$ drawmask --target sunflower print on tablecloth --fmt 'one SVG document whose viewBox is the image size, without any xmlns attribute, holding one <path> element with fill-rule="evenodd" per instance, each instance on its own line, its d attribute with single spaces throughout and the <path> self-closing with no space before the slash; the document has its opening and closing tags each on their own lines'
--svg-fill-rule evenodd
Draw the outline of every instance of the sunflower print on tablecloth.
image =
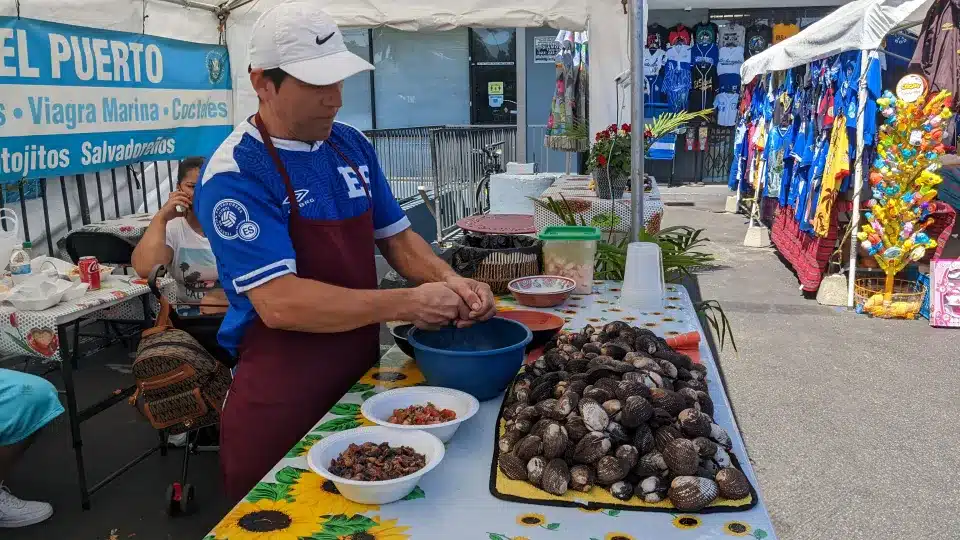
<svg viewBox="0 0 960 540">
<path fill-rule="evenodd" d="M 324 516 L 341 515 L 352 516 L 378 510 L 380 506 L 353 502 L 347 499 L 340 494 L 333 482 L 310 471 L 303 470 L 288 490 L 288 494 L 295 499 L 297 505 L 308 506 L 314 514 Z"/>
<path fill-rule="evenodd" d="M 731 521 L 724 524 L 722 528 L 723 533 L 729 536 L 740 537 L 752 537 L 758 540 L 761 540 L 767 538 L 768 534 L 765 530 L 761 529 L 754 530 L 750 525 L 741 521 Z"/>
<path fill-rule="evenodd" d="M 390 367 L 379 365 L 369 370 L 358 382 L 359 384 L 370 385 L 378 389 L 389 389 L 412 386 L 422 383 L 426 380 L 412 359 L 408 359 L 398 367 Z"/>
<path fill-rule="evenodd" d="M 516 520 L 517 524 L 526 527 L 539 527 L 553 531 L 559 529 L 560 525 L 559 523 L 547 523 L 547 519 L 543 514 L 533 513 L 525 513 L 518 516 Z"/>
<path fill-rule="evenodd" d="M 367 529 L 344 537 L 344 540 L 406 540 L 411 537 L 404 533 L 411 528 L 397 525 L 398 519 L 388 520 L 382 519 L 379 515 L 372 518 L 374 525 Z"/>
<path fill-rule="evenodd" d="M 694 529 L 701 526 L 702 522 L 697 516 L 689 515 L 676 515 L 672 522 L 674 526 L 680 529 Z"/>
<path fill-rule="evenodd" d="M 293 538 L 310 537 L 323 529 L 322 520 L 310 506 L 292 504 L 284 500 L 261 499 L 255 502 L 242 502 L 229 512 L 213 531 L 212 535 L 217 540 L 285 540 Z"/>
</svg>

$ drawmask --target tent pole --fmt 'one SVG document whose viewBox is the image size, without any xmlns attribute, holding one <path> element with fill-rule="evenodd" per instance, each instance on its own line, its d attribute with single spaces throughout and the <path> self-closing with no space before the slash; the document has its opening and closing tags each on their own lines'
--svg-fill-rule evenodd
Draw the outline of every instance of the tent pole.
<svg viewBox="0 0 960 540">
<path fill-rule="evenodd" d="M 220 12 L 221 7 L 191 0 L 157 0 L 160 1 L 179 5 L 185 7 L 200 9 L 216 13 Z"/>
<path fill-rule="evenodd" d="M 517 53 L 516 60 L 516 123 L 517 128 L 516 143 L 516 159 L 518 163 L 528 163 L 527 150 L 528 123 L 527 114 L 527 44 L 526 28 L 517 28 L 515 40 Z"/>
<path fill-rule="evenodd" d="M 862 50 L 860 57 L 860 68 L 856 144 L 856 158 L 854 166 L 854 183 L 853 208 L 850 226 L 850 247 L 847 308 L 852 308 L 854 304 L 854 297 L 858 249 L 857 242 L 857 231 L 860 219 L 860 199 L 863 186 L 863 167 L 864 133 L 864 114 L 867 97 L 866 73 L 872 51 Z"/>
<path fill-rule="evenodd" d="M 628 32 L 630 37 L 631 108 L 631 220 L 630 241 L 639 241 L 640 233 L 644 226 L 643 211 L 644 181 L 644 105 L 643 51 L 644 47 L 643 38 L 645 29 L 644 12 L 644 0 L 630 0 L 630 16 Z"/>
</svg>

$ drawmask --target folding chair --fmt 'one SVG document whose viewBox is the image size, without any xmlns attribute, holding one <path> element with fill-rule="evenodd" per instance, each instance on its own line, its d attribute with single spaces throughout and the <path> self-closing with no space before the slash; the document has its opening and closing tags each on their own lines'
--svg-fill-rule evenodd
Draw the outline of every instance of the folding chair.
<svg viewBox="0 0 960 540">
<path fill-rule="evenodd" d="M 115 266 L 123 269 L 125 274 L 127 269 L 132 267 L 132 255 L 135 248 L 135 244 L 126 239 L 116 235 L 104 232 L 77 230 L 65 236 L 65 248 L 73 263 L 77 264 L 82 256 L 95 256 L 100 264 Z M 95 350 L 99 350 L 118 341 L 129 349 L 132 343 L 131 339 L 140 331 L 140 323 L 131 323 L 125 320 L 109 319 L 100 319 L 104 324 L 105 334 L 91 333 L 81 333 L 80 336 L 105 341 Z M 79 332 L 79 320 L 74 328 L 74 332 Z M 111 337 L 111 332 L 116 335 Z"/>
</svg>

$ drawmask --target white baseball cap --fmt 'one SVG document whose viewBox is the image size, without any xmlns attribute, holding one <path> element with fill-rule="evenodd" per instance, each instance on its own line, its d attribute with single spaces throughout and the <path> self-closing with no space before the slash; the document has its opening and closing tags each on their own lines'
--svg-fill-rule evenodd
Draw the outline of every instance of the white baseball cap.
<svg viewBox="0 0 960 540">
<path fill-rule="evenodd" d="M 333 19 L 324 11 L 307 2 L 290 2 L 280 4 L 263 13 L 254 25 L 248 51 L 251 69 L 267 69 L 280 68 L 290 75 L 306 83 L 319 86 L 334 84 L 360 72 L 373 70 L 375 66 L 347 50 L 342 34 Z"/>
</svg>

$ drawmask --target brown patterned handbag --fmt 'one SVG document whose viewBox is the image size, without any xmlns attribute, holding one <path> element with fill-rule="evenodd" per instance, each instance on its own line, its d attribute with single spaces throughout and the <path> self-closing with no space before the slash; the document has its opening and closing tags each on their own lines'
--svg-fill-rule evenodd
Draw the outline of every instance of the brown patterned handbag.
<svg viewBox="0 0 960 540">
<path fill-rule="evenodd" d="M 143 331 L 132 370 L 137 386 L 137 391 L 130 399 L 131 405 L 135 403 L 154 428 L 167 430 L 168 434 L 178 434 L 218 422 L 220 411 L 231 382 L 229 370 L 219 362 L 187 332 L 174 328 L 170 320 L 170 305 L 166 298 L 160 298 L 160 312 L 153 327 Z"/>
</svg>

